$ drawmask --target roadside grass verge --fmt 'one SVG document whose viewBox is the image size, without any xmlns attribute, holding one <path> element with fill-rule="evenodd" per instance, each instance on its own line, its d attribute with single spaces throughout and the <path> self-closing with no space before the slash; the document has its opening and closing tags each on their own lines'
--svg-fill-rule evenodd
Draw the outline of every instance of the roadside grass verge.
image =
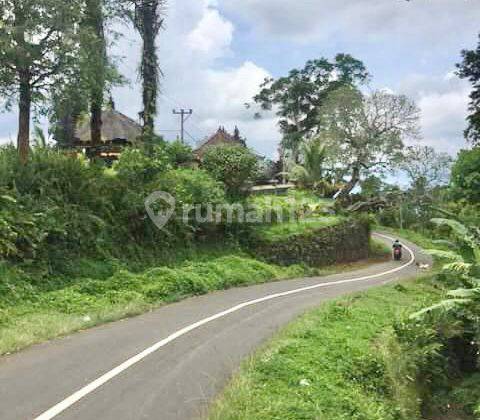
<svg viewBox="0 0 480 420">
<path fill-rule="evenodd" d="M 391 234 L 407 240 L 414 243 L 424 249 L 443 249 L 448 250 L 447 246 L 441 243 L 436 243 L 435 240 L 430 237 L 428 237 L 419 232 L 411 230 L 405 229 L 394 229 L 389 227 L 381 226 L 376 227 L 380 230 Z"/>
<path fill-rule="evenodd" d="M 410 404 L 410 393 L 395 392 L 395 379 L 389 373 L 390 369 L 382 356 L 382 336 L 396 319 L 440 300 L 444 290 L 435 282 L 433 274 L 419 279 L 401 284 L 387 286 L 343 298 L 321 306 L 303 316 L 289 326 L 245 364 L 218 400 L 213 404 L 209 416 L 209 420 L 322 419 L 390 420 L 399 419 L 402 406 Z"/>
<path fill-rule="evenodd" d="M 214 290 L 225 289 L 237 286 L 244 286 L 282 279 L 312 275 L 317 273 L 305 266 L 298 265 L 287 267 L 281 267 L 265 263 L 239 253 L 212 258 L 208 261 L 198 260 L 186 261 L 175 267 L 162 266 L 137 273 L 122 268 L 106 278 L 78 278 L 65 284 L 62 278 L 57 281 L 50 280 L 49 285 L 37 284 L 22 273 L 14 269 L 4 267 L 0 277 L 0 354 L 15 351 L 32 344 L 102 323 L 142 313 L 166 303 L 176 301 L 189 296 L 204 294 Z"/>
<path fill-rule="evenodd" d="M 30 345 L 101 324 L 140 314 L 161 306 L 190 296 L 204 294 L 212 291 L 292 278 L 327 275 L 361 268 L 369 264 L 385 260 L 387 254 L 382 244 L 372 239 L 369 260 L 317 269 L 305 265 L 279 266 L 259 261 L 235 248 L 200 250 L 179 256 L 169 262 L 157 262 L 156 268 L 143 269 L 146 261 L 129 264 L 117 261 L 72 260 L 71 264 L 64 267 L 63 276 L 39 278 L 36 273 L 28 273 L 10 265 L 0 263 L 0 355 L 17 351 Z"/>
</svg>

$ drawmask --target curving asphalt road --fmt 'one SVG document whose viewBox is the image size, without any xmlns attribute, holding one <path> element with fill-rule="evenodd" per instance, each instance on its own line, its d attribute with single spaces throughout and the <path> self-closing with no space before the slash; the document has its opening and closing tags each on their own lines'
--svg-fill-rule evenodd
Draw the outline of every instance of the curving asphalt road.
<svg viewBox="0 0 480 420">
<path fill-rule="evenodd" d="M 169 305 L 142 316 L 106 325 L 30 348 L 17 354 L 0 358 L 0 420 L 46 419 L 100 419 L 104 420 L 163 419 L 195 419 L 203 416 L 209 403 L 221 390 L 242 361 L 280 328 L 307 310 L 336 297 L 392 282 L 414 277 L 418 273 L 412 257 L 406 252 L 403 262 L 387 262 L 352 272 L 319 278 L 304 278 L 218 292 Z M 415 245 L 407 243 L 419 263 L 430 262 Z"/>
</svg>

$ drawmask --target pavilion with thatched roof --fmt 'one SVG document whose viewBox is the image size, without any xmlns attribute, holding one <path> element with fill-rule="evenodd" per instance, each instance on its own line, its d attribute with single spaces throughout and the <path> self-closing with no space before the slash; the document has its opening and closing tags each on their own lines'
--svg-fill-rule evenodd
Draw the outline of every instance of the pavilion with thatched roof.
<svg viewBox="0 0 480 420">
<path fill-rule="evenodd" d="M 137 144 L 142 134 L 142 126 L 132 119 L 112 108 L 102 111 L 102 128 L 101 133 L 102 143 L 99 145 L 93 145 L 91 141 L 91 135 L 90 118 L 86 116 L 80 120 L 75 131 L 74 140 L 74 146 L 85 151 L 90 156 L 94 156 L 107 160 L 116 160 L 124 147 Z"/>
</svg>

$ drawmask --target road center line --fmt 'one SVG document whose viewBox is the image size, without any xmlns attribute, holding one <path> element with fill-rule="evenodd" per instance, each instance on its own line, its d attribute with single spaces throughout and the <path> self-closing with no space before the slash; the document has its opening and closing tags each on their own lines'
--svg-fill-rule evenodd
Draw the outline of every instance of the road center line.
<svg viewBox="0 0 480 420">
<path fill-rule="evenodd" d="M 414 264 L 415 260 L 415 256 L 413 251 L 409 247 L 404 245 L 404 248 L 409 252 L 410 256 L 409 262 L 399 267 L 378 274 L 356 278 L 325 283 L 321 283 L 314 285 L 279 293 L 268 295 L 258 299 L 248 301 L 237 305 L 231 308 L 201 320 L 175 332 L 169 336 L 122 363 L 87 385 L 35 418 L 35 420 L 51 420 L 85 397 L 111 380 L 123 372 L 170 343 L 194 330 L 223 317 L 241 310 L 247 307 L 259 304 L 267 301 L 308 291 L 320 288 L 344 284 L 354 283 L 386 276 L 400 271 Z M 376 233 L 375 235 L 393 241 L 392 237 Z"/>
</svg>

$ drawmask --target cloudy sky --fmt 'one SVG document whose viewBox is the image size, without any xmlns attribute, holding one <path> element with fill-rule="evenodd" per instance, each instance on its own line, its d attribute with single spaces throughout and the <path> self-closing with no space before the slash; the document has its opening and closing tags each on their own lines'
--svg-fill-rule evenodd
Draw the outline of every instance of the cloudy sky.
<svg viewBox="0 0 480 420">
<path fill-rule="evenodd" d="M 286 74 L 290 69 L 301 67 L 307 60 L 324 56 L 330 58 L 339 52 L 349 53 L 364 61 L 373 78 L 372 88 L 387 88 L 397 93 L 407 94 L 416 100 L 422 111 L 423 142 L 453 154 L 464 145 L 462 134 L 467 110 L 469 86 L 454 75 L 455 63 L 459 61 L 461 48 L 475 48 L 480 30 L 480 0 L 416 0 L 409 2 L 401 0 L 169 0 L 166 19 L 166 28 L 159 40 L 161 66 L 164 74 L 157 129 L 167 138 L 176 138 L 179 126 L 178 117 L 172 115 L 172 108 L 194 108 L 194 116 L 187 122 L 188 140 L 194 144 L 210 134 L 221 124 L 232 131 L 236 124 L 248 139 L 249 145 L 265 155 L 274 156 L 280 138 L 274 114 L 257 121 L 244 106 L 258 90 L 258 86 L 266 76 L 278 77 Z M 114 95 L 119 110 L 135 118 L 141 107 L 137 73 L 140 43 L 134 32 L 126 27 L 119 27 L 124 36 L 113 51 L 121 60 L 120 69 L 131 81 L 129 85 L 115 90 Z M 16 115 L 3 113 L 0 117 L 0 143 L 16 137 Z"/>
</svg>

